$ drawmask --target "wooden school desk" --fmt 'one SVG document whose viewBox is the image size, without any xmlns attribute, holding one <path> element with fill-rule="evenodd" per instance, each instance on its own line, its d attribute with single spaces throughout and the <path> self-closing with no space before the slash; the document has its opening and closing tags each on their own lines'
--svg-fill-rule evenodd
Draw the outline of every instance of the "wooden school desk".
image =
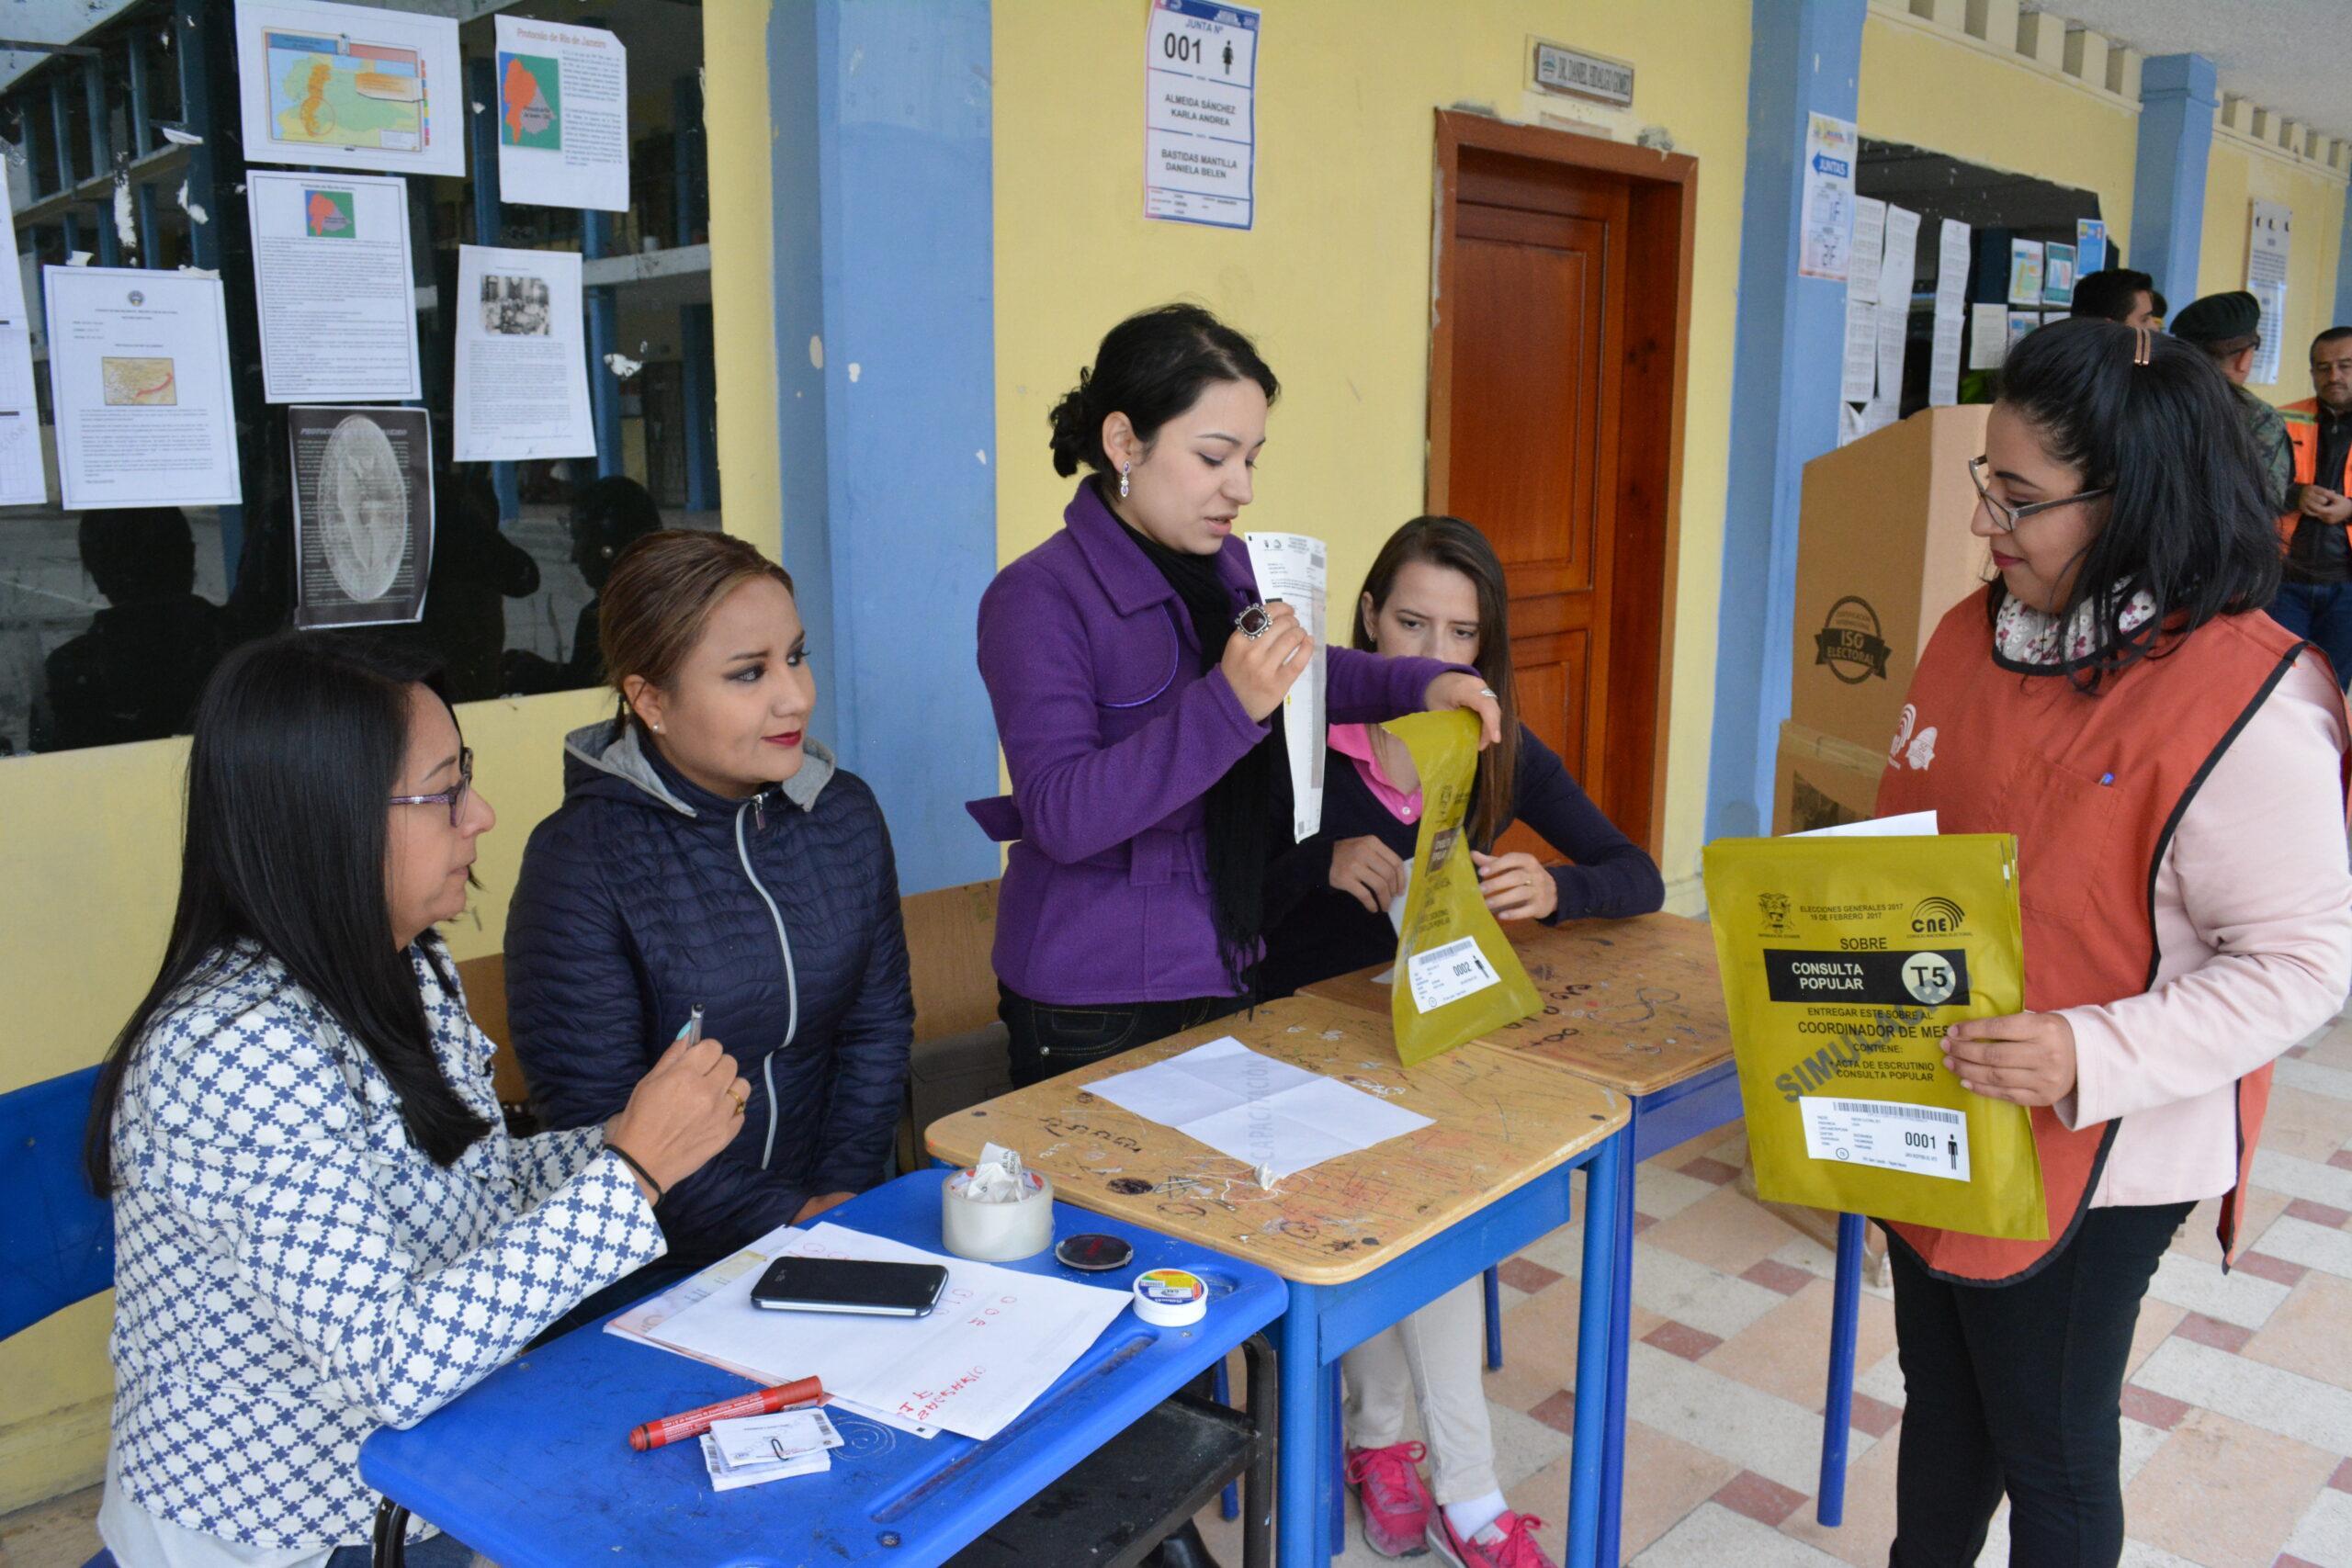
<svg viewBox="0 0 2352 1568">
<path fill-rule="evenodd" d="M 1474 1043 L 1408 1071 L 1399 1064 L 1386 1017 L 1317 998 L 1297 997 L 1138 1048 L 934 1122 L 926 1133 L 933 1155 L 968 1165 L 990 1140 L 1013 1149 L 1055 1181 L 1059 1199 L 1264 1266 L 1288 1281 L 1289 1307 L 1278 1329 L 1282 1393 L 1277 1530 L 1283 1568 L 1321 1568 L 1334 1553 L 1338 1415 L 1331 1373 L 1342 1353 L 1570 1220 L 1570 1173 L 1587 1167 L 1596 1202 L 1611 1203 L 1624 1166 L 1625 1097 L 1511 1053 Z M 1432 1119 L 1432 1125 L 1292 1175 L 1265 1191 L 1243 1164 L 1086 1092 L 1089 1083 L 1166 1058 L 1227 1034 L 1268 1055 L 1384 1098 Z M 1598 1537 L 1613 1228 L 1596 1224 L 1585 1235 L 1567 1563 L 1590 1564 Z"/>
<path fill-rule="evenodd" d="M 1482 1043 L 1611 1088 L 1632 1100 L 1631 1162 L 1637 1163 L 1740 1119 L 1742 1109 L 1718 962 L 1710 928 L 1703 921 L 1661 913 L 1629 919 L 1573 921 L 1551 929 L 1528 920 L 1504 926 L 1544 1004 L 1542 1013 L 1483 1037 Z M 1826 1527 L 1840 1524 L 1863 1241 L 1860 1218 L 1844 1215 L 1840 1224 L 1818 1515 Z M 1622 1497 L 1635 1184 L 1631 1166 L 1615 1193 L 1616 1269 L 1610 1342 L 1610 1392 L 1600 1546 L 1604 1562 L 1617 1561 Z M 1304 992 L 1389 1014 L 1392 988 L 1374 982 L 1385 964 L 1309 987 Z"/>
<path fill-rule="evenodd" d="M 1271 1437 L 1217 1407 L 1170 1397 L 1248 1342 L 1253 1388 L 1263 1390 L 1257 1333 L 1285 1309 L 1285 1289 L 1271 1271 L 1165 1235 L 1057 1205 L 1057 1234 L 1111 1231 L 1136 1248 L 1128 1269 L 1088 1276 L 1063 1268 L 1050 1252 L 1003 1267 L 1126 1291 L 1139 1270 L 1173 1266 L 1200 1274 L 1215 1292 L 1207 1317 L 1188 1328 L 1154 1328 L 1125 1311 L 1060 1379 L 1006 1429 L 985 1444 L 946 1432 L 927 1440 L 836 1412 L 842 1438 L 830 1472 L 716 1494 L 693 1440 L 639 1454 L 626 1441 L 633 1425 L 749 1392 L 742 1377 L 587 1326 L 522 1356 L 411 1430 L 379 1429 L 361 1447 L 361 1475 L 394 1506 L 416 1512 L 505 1568 L 550 1568 L 589 1562 L 621 1568 L 792 1568 L 814 1562 L 926 1568 L 949 1562 L 999 1568 L 1080 1560 L 1080 1543 L 1119 1539 L 1121 1549 L 1084 1558 L 1102 1565 L 1133 1563 L 1149 1549 L 1152 1519 L 1187 1519 L 1245 1464 L 1255 1518 L 1269 1507 Z M 888 1183 L 827 1213 L 827 1222 L 939 1251 L 942 1172 L 925 1169 Z M 1262 1528 L 1245 1537 L 1245 1568 L 1263 1568 L 1271 1542 Z M 776 1313 L 776 1335 L 788 1345 L 797 1314 Z M 1013 1512 L 1043 1492 L 1038 1508 Z M 823 1377 L 821 1365 L 790 1370 Z"/>
</svg>

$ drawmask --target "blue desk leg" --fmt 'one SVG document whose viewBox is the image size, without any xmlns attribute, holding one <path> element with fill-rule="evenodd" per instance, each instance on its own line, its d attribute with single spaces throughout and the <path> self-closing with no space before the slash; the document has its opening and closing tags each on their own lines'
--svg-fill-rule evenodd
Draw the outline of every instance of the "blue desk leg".
<svg viewBox="0 0 2352 1568">
<path fill-rule="evenodd" d="M 1861 1268 L 1865 1254 L 1866 1221 L 1858 1214 L 1840 1214 L 1838 1224 L 1832 1332 L 1826 1404 L 1817 1519 L 1825 1528 L 1838 1528 L 1842 1519 L 1853 1387 Z"/>
<path fill-rule="evenodd" d="M 1280 1359 L 1280 1444 L 1277 1459 L 1277 1560 L 1283 1568 L 1322 1568 L 1326 1560 L 1314 1557 L 1325 1515 L 1319 1505 L 1324 1467 L 1319 1450 L 1328 1417 L 1323 1406 L 1329 1381 L 1318 1357 L 1316 1287 L 1291 1281 L 1288 1308 L 1278 1325 Z"/>
<path fill-rule="evenodd" d="M 1504 1363 L 1498 1268 L 1489 1268 L 1484 1273 L 1483 1285 L 1486 1322 L 1486 1342 L 1487 1370 L 1500 1370 Z"/>
<path fill-rule="evenodd" d="M 1326 1491 L 1332 1555 L 1336 1556 L 1344 1543 L 1346 1513 L 1344 1479 L 1345 1448 L 1343 1398 L 1340 1363 L 1334 1361 L 1329 1368 L 1328 1379 L 1329 1418 L 1327 1426 L 1329 1461 L 1324 1468 L 1323 1484 Z"/>
<path fill-rule="evenodd" d="M 1633 1098 L 1630 1120 L 1618 1140 L 1625 1145 L 1618 1179 L 1612 1184 L 1611 1201 L 1604 1203 L 1597 1182 L 1588 1194 L 1587 1233 L 1600 1221 L 1613 1215 L 1613 1271 L 1610 1279 L 1612 1316 L 1607 1339 L 1609 1421 L 1602 1454 L 1601 1494 L 1597 1540 L 1598 1561 L 1613 1568 L 1619 1560 L 1623 1483 L 1623 1449 L 1628 1397 L 1628 1368 L 1632 1287 L 1634 1264 L 1634 1232 L 1636 1159 L 1642 1134 L 1642 1099 Z"/>
<path fill-rule="evenodd" d="M 1618 1254 L 1616 1226 L 1595 1220 L 1614 1211 L 1620 1187 L 1630 1187 L 1632 1134 L 1630 1126 L 1606 1142 L 1587 1167 L 1587 1203 L 1578 1313 L 1577 1359 L 1565 1568 L 1592 1568 L 1597 1562 L 1603 1514 L 1613 1512 L 1612 1500 L 1604 1496 L 1604 1456 L 1612 1440 L 1622 1447 L 1623 1407 L 1613 1393 L 1610 1367 L 1622 1354 L 1621 1319 L 1615 1316 L 1616 1282 L 1631 1256 Z"/>
</svg>

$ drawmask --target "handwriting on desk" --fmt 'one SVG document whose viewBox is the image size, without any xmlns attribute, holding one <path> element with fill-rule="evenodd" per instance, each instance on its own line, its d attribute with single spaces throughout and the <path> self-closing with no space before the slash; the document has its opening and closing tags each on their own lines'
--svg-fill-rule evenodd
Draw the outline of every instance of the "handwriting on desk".
<svg viewBox="0 0 2352 1568">
<path fill-rule="evenodd" d="M 1143 1152 L 1141 1144 L 1133 1137 L 1093 1127 L 1080 1122 L 1047 1118 L 1041 1122 L 1049 1135 L 1065 1138 L 1088 1137 L 1102 1141 L 1129 1152 L 1139 1154 Z"/>
</svg>

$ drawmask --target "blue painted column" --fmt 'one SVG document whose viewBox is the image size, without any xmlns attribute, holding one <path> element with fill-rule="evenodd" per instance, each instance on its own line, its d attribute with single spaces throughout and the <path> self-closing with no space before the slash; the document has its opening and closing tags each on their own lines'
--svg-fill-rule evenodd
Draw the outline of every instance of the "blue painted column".
<svg viewBox="0 0 2352 1568">
<path fill-rule="evenodd" d="M 2219 106 L 2216 68 L 2211 61 L 2193 53 L 2149 58 L 2143 62 L 2129 265 L 2148 273 L 2176 311 L 2198 295 L 2205 193 L 2215 115 Z"/>
<path fill-rule="evenodd" d="M 1856 118 L 1865 0 L 1756 0 L 1753 9 L 1748 123 L 1724 543 L 1706 837 L 1753 836 L 1769 830 L 1776 746 L 1789 709 L 1799 502 L 1803 464 L 1837 445 L 1845 285 L 1798 276 L 1804 142 L 1810 113 Z"/>
<path fill-rule="evenodd" d="M 2346 196 L 2339 250 L 2339 270 L 2335 288 L 2334 310 L 2330 323 L 2338 325 L 2352 323 L 2352 193 Z"/>
<path fill-rule="evenodd" d="M 783 560 L 795 576 L 813 654 L 820 705 L 812 729 L 876 790 L 891 828 L 903 890 L 915 891 L 996 875 L 999 852 L 965 814 L 965 800 L 997 793 L 997 744 L 974 650 L 978 599 L 995 571 L 990 24 L 989 0 L 778 0 L 769 28 Z"/>
</svg>

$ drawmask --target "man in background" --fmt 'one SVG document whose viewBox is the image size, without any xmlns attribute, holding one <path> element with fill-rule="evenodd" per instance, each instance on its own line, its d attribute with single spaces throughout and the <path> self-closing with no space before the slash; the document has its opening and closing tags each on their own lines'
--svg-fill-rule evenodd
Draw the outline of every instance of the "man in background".
<svg viewBox="0 0 2352 1568">
<path fill-rule="evenodd" d="M 2290 514 L 2281 526 L 2288 533 L 2284 581 L 2269 613 L 2290 630 L 2320 645 L 2334 663 L 2340 682 L 2352 671 L 2352 540 L 2346 537 L 2352 524 L 2352 326 L 2337 325 L 2319 334 L 2311 346 L 2310 366 L 2316 396 L 2281 409 L 2293 455 L 2293 487 L 2287 501 Z"/>
<path fill-rule="evenodd" d="M 2294 456 L 2285 420 L 2268 402 L 2245 389 L 2259 345 L 2261 316 L 2258 299 L 2249 292 L 2238 291 L 2201 297 L 2182 310 L 2173 322 L 2172 333 L 2203 351 L 2231 384 L 2265 464 L 2274 513 L 2289 512 L 2288 494 L 2294 481 Z"/>
<path fill-rule="evenodd" d="M 2149 273 L 2125 268 L 2109 268 L 2077 278 L 2069 314 L 2074 316 L 2099 318 L 2135 327 L 2161 327 L 2167 307 Z"/>
</svg>

